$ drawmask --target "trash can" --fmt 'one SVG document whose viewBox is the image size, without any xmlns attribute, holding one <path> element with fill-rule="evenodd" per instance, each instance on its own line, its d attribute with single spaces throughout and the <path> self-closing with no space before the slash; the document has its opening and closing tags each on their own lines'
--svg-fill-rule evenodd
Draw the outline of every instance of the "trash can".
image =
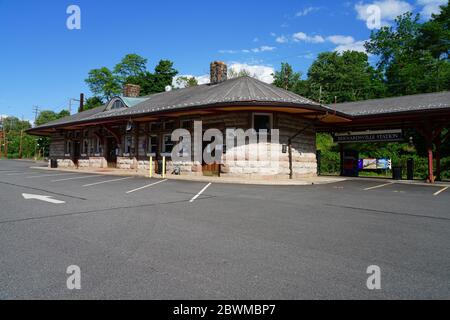
<svg viewBox="0 0 450 320">
<path fill-rule="evenodd" d="M 157 160 L 156 163 L 157 163 L 157 167 L 155 171 L 157 173 L 155 174 L 161 175 L 162 173 L 162 160 Z"/>
<path fill-rule="evenodd" d="M 400 166 L 396 166 L 392 168 L 393 175 L 393 179 L 396 180 L 402 180 L 402 167 Z"/>
<path fill-rule="evenodd" d="M 51 159 L 50 162 L 51 168 L 57 168 L 58 166 L 58 164 L 57 159 Z"/>
<path fill-rule="evenodd" d="M 317 175 L 319 175 L 320 176 L 322 171 L 321 168 L 321 150 L 317 150 L 316 154 L 317 164 Z"/>
<path fill-rule="evenodd" d="M 414 180 L 414 159 L 410 158 L 407 161 L 407 180 Z"/>
<path fill-rule="evenodd" d="M 157 163 L 157 168 L 156 173 L 160 175 L 162 175 L 163 174 L 163 161 L 162 160 L 158 160 Z M 167 166 L 166 168 L 166 172 L 164 172 L 165 174 L 167 171 Z"/>
</svg>

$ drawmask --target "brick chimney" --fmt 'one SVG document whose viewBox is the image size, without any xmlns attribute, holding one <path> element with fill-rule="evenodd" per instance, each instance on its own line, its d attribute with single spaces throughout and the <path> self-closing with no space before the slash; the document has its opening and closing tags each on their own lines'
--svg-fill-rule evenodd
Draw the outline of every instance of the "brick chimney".
<svg viewBox="0 0 450 320">
<path fill-rule="evenodd" d="M 211 84 L 217 84 L 227 80 L 227 65 L 223 62 L 217 61 L 215 61 L 211 63 L 210 68 L 210 80 Z"/>
<path fill-rule="evenodd" d="M 125 84 L 123 88 L 123 96 L 126 97 L 139 97 L 141 88 L 139 85 L 129 84 Z"/>
</svg>

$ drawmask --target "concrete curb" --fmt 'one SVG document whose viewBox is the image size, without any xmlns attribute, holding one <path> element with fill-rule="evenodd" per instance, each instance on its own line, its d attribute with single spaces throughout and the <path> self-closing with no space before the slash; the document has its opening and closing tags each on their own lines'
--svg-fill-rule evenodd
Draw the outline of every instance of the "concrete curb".
<svg viewBox="0 0 450 320">
<path fill-rule="evenodd" d="M 301 186 L 316 185 L 329 184 L 344 181 L 346 180 L 344 178 L 336 177 L 337 178 L 331 177 L 327 178 L 323 177 L 314 178 L 310 178 L 303 180 L 276 180 L 270 181 L 266 180 L 248 179 L 222 178 L 210 177 L 180 176 L 168 175 L 166 178 L 170 180 L 196 182 L 200 182 L 220 184 L 258 185 L 277 186 Z M 132 176 L 145 178 L 146 176 L 143 172 L 127 171 L 122 172 L 117 170 L 107 171 L 104 172 L 100 171 L 96 171 L 73 169 L 54 169 L 46 167 L 30 167 L 34 169 L 52 172 L 65 172 L 85 174 L 105 175 L 116 176 Z M 161 176 L 155 175 L 154 178 L 162 178 Z"/>
</svg>

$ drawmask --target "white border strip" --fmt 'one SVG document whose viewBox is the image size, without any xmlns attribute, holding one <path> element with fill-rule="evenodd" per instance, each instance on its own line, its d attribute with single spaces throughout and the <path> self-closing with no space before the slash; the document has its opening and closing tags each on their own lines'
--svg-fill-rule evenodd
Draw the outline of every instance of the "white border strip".
<svg viewBox="0 0 450 320">
<path fill-rule="evenodd" d="M 78 173 L 69 173 L 67 174 L 52 174 L 40 175 L 25 177 L 25 179 L 44 178 L 42 177 L 53 177 L 64 176 L 75 175 Z"/>
<path fill-rule="evenodd" d="M 132 177 L 126 177 L 124 178 L 116 179 L 104 181 L 88 184 L 81 186 L 83 187 L 87 187 L 99 185 L 108 183 L 113 182 L 123 181 L 124 180 L 134 178 Z"/>
<path fill-rule="evenodd" d="M 167 179 L 163 180 L 162 180 L 155 183 L 144 186 L 133 190 L 128 191 L 128 192 L 125 193 L 128 194 L 141 190 L 151 187 L 156 185 L 167 181 Z"/>
<path fill-rule="evenodd" d="M 377 189 L 380 188 L 394 184 L 394 182 L 389 182 L 391 183 L 388 183 L 372 187 L 366 188 L 363 190 L 366 191 Z"/>
<path fill-rule="evenodd" d="M 75 180 L 91 178 L 97 178 L 102 176 L 99 175 L 89 175 L 91 176 L 86 176 L 71 178 L 61 179 L 57 180 L 53 180 L 50 182 L 58 182 L 71 180 Z"/>
<path fill-rule="evenodd" d="M 445 187 L 438 191 L 439 192 L 434 193 L 434 196 L 438 196 L 439 195 L 450 188 L 450 186 L 446 186 L 448 187 Z"/>
<path fill-rule="evenodd" d="M 199 193 L 192 198 L 189 202 L 192 203 L 201 195 L 213 184 L 211 183 L 210 183 L 204 187 Z"/>
</svg>

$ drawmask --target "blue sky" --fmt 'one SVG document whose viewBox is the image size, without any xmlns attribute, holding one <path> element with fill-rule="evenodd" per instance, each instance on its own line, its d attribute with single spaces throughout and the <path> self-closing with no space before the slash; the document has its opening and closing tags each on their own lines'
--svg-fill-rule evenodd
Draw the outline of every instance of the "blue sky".
<svg viewBox="0 0 450 320">
<path fill-rule="evenodd" d="M 48 109 L 58 111 L 68 107 L 69 99 L 78 97 L 83 91 L 88 97 L 92 95 L 84 82 L 90 69 L 105 66 L 112 68 L 126 53 L 137 53 L 149 59 L 149 70 L 161 59 L 171 59 L 180 74 L 199 76 L 201 81 L 208 72 L 210 61 L 223 60 L 236 69 L 247 68 L 262 80 L 270 81 L 270 73 L 279 66 L 282 61 L 287 61 L 304 74 L 319 52 L 350 49 L 362 50 L 362 41 L 368 39 L 370 32 L 366 24 L 367 5 L 376 4 L 380 9 L 382 24 L 390 24 L 396 15 L 409 10 L 423 13 L 425 19 L 447 0 L 403 0 L 327 1 L 323 0 L 233 1 L 152 1 L 136 0 L 118 1 L 96 0 L 44 0 L 40 1 L 0 0 L 0 38 L 2 43 L 0 53 L 0 115 L 13 115 L 27 119 L 33 119 L 32 107 L 36 104 L 41 110 Z M 72 4 L 81 7 L 81 30 L 70 30 L 66 27 L 67 7 Z"/>
</svg>

